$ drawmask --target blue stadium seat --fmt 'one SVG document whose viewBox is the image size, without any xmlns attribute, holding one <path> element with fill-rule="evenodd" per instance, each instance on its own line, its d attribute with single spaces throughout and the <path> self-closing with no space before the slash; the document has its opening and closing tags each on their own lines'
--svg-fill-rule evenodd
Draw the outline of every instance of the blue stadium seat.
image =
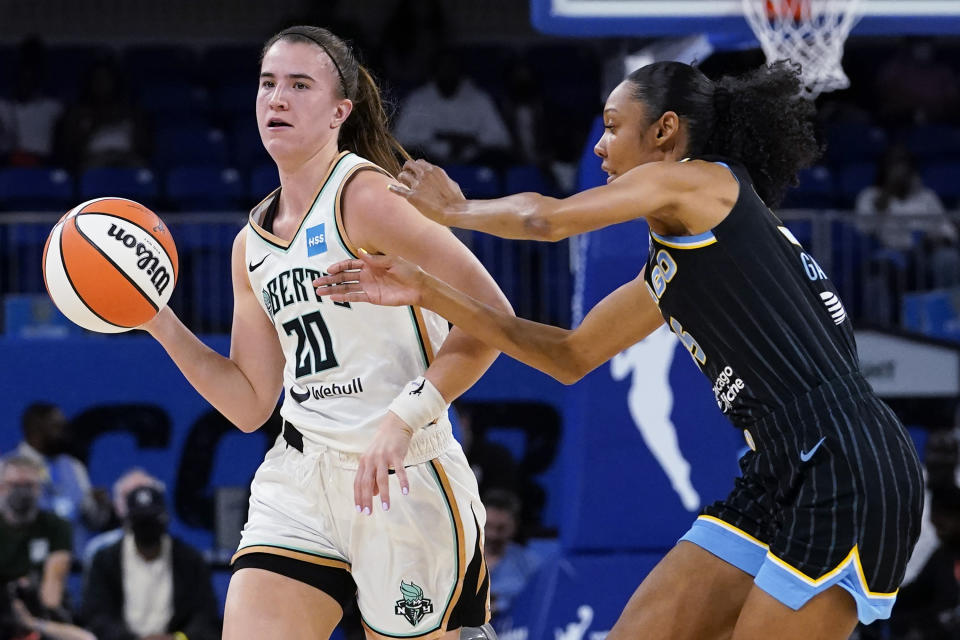
<svg viewBox="0 0 960 640">
<path fill-rule="evenodd" d="M 862 162 L 872 162 L 879 158 L 888 145 L 888 136 L 884 129 L 874 125 L 865 123 L 843 122 L 829 126 L 826 133 L 826 157 L 829 163 L 836 166 Z"/>
<path fill-rule="evenodd" d="M 525 192 L 534 192 L 550 196 L 559 195 L 556 187 L 552 184 L 538 167 L 534 165 L 516 165 L 508 168 L 505 173 L 504 188 L 506 193 L 511 194 Z"/>
<path fill-rule="evenodd" d="M 143 84 L 137 92 L 139 104 L 144 110 L 150 113 L 156 118 L 169 119 L 177 126 L 184 126 L 184 122 L 174 119 L 195 114 L 206 114 L 209 108 L 209 92 L 202 86 L 182 81 L 170 81 Z"/>
<path fill-rule="evenodd" d="M 906 328 L 937 338 L 960 341 L 960 311 L 954 299 L 955 295 L 952 291 L 944 290 L 905 294 L 903 300 L 903 320 Z"/>
<path fill-rule="evenodd" d="M 224 132 L 217 128 L 186 126 L 171 126 L 158 131 L 155 142 L 154 165 L 162 169 L 177 165 L 227 165 L 229 161 L 229 153 Z"/>
<path fill-rule="evenodd" d="M 452 165 L 444 168 L 450 178 L 457 182 L 465 195 L 469 198 L 486 199 L 499 197 L 503 192 L 498 174 L 490 167 L 479 165 Z"/>
<path fill-rule="evenodd" d="M 270 157 L 263 145 L 255 119 L 251 117 L 243 116 L 234 121 L 230 129 L 230 144 L 232 163 L 239 167 L 247 169 L 255 167 L 270 161 Z"/>
<path fill-rule="evenodd" d="M 248 82 L 223 84 L 216 88 L 213 93 L 214 109 L 223 116 L 230 118 L 247 117 L 251 122 L 255 122 L 255 102 L 257 94 L 256 78 L 252 77 Z"/>
<path fill-rule="evenodd" d="M 139 202 L 149 207 L 158 194 L 158 189 L 155 176 L 151 170 L 142 168 L 98 168 L 88 170 L 80 177 L 79 186 L 79 195 L 81 199 L 86 200 L 99 197 L 112 196 L 128 198 Z"/>
<path fill-rule="evenodd" d="M 75 204 L 74 184 L 71 176 L 64 169 L 30 168 L 0 168 L 0 209 L 5 210 L 36 211 L 65 211 Z"/>
<path fill-rule="evenodd" d="M 798 176 L 800 184 L 788 191 L 780 208 L 815 208 L 826 209 L 835 207 L 837 203 L 835 195 L 835 182 L 833 174 L 828 167 L 821 165 L 801 170 Z"/>
<path fill-rule="evenodd" d="M 917 159 L 919 164 L 923 165 L 929 162 L 940 161 L 957 158 L 960 154 L 960 128 L 945 125 L 927 124 L 915 126 L 903 132 L 902 139 L 905 145 Z"/>
<path fill-rule="evenodd" d="M 845 166 L 840 170 L 839 183 L 839 193 L 845 205 L 852 206 L 860 192 L 865 188 L 874 184 L 876 175 L 876 167 L 874 163 L 861 162 Z"/>
<path fill-rule="evenodd" d="M 243 184 L 239 172 L 235 169 L 215 166 L 204 165 L 200 166 L 182 166 L 171 169 L 166 179 L 166 195 L 171 205 L 180 210 L 240 210 L 244 208 L 245 196 Z"/>
<path fill-rule="evenodd" d="M 947 162 L 943 163 L 928 165 L 922 172 L 923 181 L 927 187 L 935 191 L 948 207 L 953 207 L 960 203 L 960 162 Z"/>
<path fill-rule="evenodd" d="M 278 172 L 276 166 L 271 163 L 259 165 L 251 172 L 250 187 L 249 195 L 252 201 L 257 202 L 261 200 L 274 190 L 280 185 Z"/>
</svg>

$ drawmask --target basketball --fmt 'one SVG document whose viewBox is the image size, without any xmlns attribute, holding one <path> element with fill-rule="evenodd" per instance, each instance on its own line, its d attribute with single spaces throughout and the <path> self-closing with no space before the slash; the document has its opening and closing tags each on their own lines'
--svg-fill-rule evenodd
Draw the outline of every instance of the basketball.
<svg viewBox="0 0 960 640">
<path fill-rule="evenodd" d="M 90 200 L 75 207 L 62 217 L 49 233 L 43 253 L 43 272 L 46 289 L 57 308 L 70 320 L 88 330 L 103 333 L 124 332 L 151 319 L 168 301 L 176 282 L 178 271 L 178 259 L 175 244 L 166 226 L 157 215 L 139 203 L 121 198 L 107 197 Z"/>
</svg>

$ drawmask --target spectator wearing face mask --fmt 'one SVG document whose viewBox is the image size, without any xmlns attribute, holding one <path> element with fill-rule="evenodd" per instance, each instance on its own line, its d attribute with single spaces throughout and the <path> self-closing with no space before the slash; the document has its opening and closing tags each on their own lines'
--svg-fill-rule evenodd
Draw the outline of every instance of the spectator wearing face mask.
<svg viewBox="0 0 960 640">
<path fill-rule="evenodd" d="M 0 584 L 7 585 L 14 582 L 19 590 L 37 594 L 37 606 L 44 611 L 33 611 L 37 615 L 50 613 L 55 617 L 63 619 L 67 617 L 62 611 L 64 589 L 71 561 L 71 535 L 69 523 L 52 512 L 40 508 L 39 502 L 45 472 L 42 466 L 31 458 L 14 455 L 0 460 Z"/>
<path fill-rule="evenodd" d="M 100 549 L 115 543 L 122 539 L 125 529 L 123 523 L 127 517 L 127 500 L 130 493 L 140 487 L 145 486 L 152 486 L 156 488 L 162 493 L 164 489 L 164 484 L 145 470 L 139 467 L 133 467 L 122 474 L 115 482 L 112 489 L 113 509 L 121 524 L 116 528 L 107 530 L 90 539 L 83 551 L 81 558 L 84 569 L 89 568 L 93 558 Z"/>
<path fill-rule="evenodd" d="M 218 607 L 205 561 L 198 551 L 166 532 L 169 519 L 163 492 L 155 486 L 140 486 L 127 495 L 123 538 L 101 549 L 94 557 L 86 577 L 83 598 L 84 620 L 99 640 L 214 640 L 219 637 Z"/>
<path fill-rule="evenodd" d="M 35 460 L 44 469 L 44 480 L 40 497 L 40 506 L 49 509 L 69 522 L 73 531 L 72 548 L 78 555 L 93 533 L 102 529 L 109 520 L 111 512 L 109 497 L 104 490 L 92 487 L 86 468 L 81 461 L 69 454 L 68 421 L 61 409 L 51 403 L 39 402 L 26 407 L 21 419 L 23 439 L 16 450 L 17 455 Z"/>
</svg>

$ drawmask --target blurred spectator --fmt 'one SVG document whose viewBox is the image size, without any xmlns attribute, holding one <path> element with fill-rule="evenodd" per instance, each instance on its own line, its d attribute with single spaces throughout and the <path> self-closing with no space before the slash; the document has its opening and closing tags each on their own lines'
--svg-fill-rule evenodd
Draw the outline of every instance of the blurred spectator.
<svg viewBox="0 0 960 640">
<path fill-rule="evenodd" d="M 509 74 L 506 79 L 506 91 L 503 101 L 502 112 L 516 146 L 516 152 L 520 162 L 537 166 L 547 175 L 551 175 L 552 150 L 550 149 L 549 138 L 543 128 L 545 108 L 543 95 L 536 76 L 531 66 L 521 59 L 509 66 Z"/>
<path fill-rule="evenodd" d="M 926 232 L 927 237 L 940 244 L 955 245 L 958 236 L 957 230 L 944 214 L 944 206 L 935 192 L 924 185 L 921 180 L 910 152 L 901 145 L 892 145 L 884 154 L 877 167 L 875 185 L 866 188 L 857 196 L 856 211 L 859 216 L 872 216 L 863 219 L 875 232 L 885 248 L 909 252 L 916 247 L 915 231 Z"/>
<path fill-rule="evenodd" d="M 907 565 L 902 585 L 906 586 L 915 580 L 940 543 L 931 516 L 931 492 L 956 486 L 957 481 L 958 463 L 960 459 L 958 455 L 958 442 L 954 431 L 949 429 L 931 431 L 926 442 L 924 455 L 926 480 L 926 488 L 920 535 Z"/>
<path fill-rule="evenodd" d="M 876 78 L 876 105 L 880 108 L 879 115 L 888 124 L 900 126 L 906 124 L 942 121 L 948 118 L 955 118 L 960 92 L 956 76 L 951 68 L 935 58 L 936 50 L 932 42 L 926 39 L 905 40 L 893 57 L 879 68 Z"/>
<path fill-rule="evenodd" d="M 380 63 L 376 66 L 383 71 L 389 89 L 402 95 L 425 82 L 428 77 L 428 71 L 435 65 L 447 33 L 446 18 L 441 0 L 406 0 L 397 3 L 380 36 L 379 49 Z"/>
<path fill-rule="evenodd" d="M 9 100 L 0 99 L 0 156 L 7 155 L 6 164 L 14 166 L 33 166 L 45 164 L 52 157 L 55 126 L 64 111 L 60 101 L 47 95 L 44 90 L 46 66 L 46 51 L 42 41 L 34 37 L 22 42 L 18 52 L 18 67 L 16 71 L 14 92 Z"/>
<path fill-rule="evenodd" d="M 899 316 L 899 298 L 906 288 L 917 289 L 947 287 L 960 283 L 960 254 L 957 229 L 946 216 L 942 202 L 934 192 L 923 184 L 908 150 L 901 145 L 891 145 L 879 161 L 875 185 L 866 188 L 857 196 L 856 211 L 861 229 L 872 234 L 882 247 L 870 258 L 864 290 L 868 318 L 876 321 L 895 322 Z"/>
<path fill-rule="evenodd" d="M 459 440 L 469 463 L 477 479 L 480 496 L 485 495 L 490 489 L 500 489 L 517 492 L 520 479 L 518 465 L 511 453 L 506 447 L 489 441 L 475 431 L 472 413 L 464 408 L 458 402 L 453 405 L 456 423 L 459 428 Z"/>
<path fill-rule="evenodd" d="M 168 514 L 163 493 L 155 486 L 140 486 L 127 495 L 124 534 L 120 540 L 99 550 L 94 557 L 85 579 L 83 598 L 84 620 L 99 640 L 197 640 L 214 640 L 219 637 L 218 607 L 207 566 L 202 556 L 190 546 L 167 533 Z"/>
<path fill-rule="evenodd" d="M 79 460 L 68 454 L 67 419 L 59 408 L 49 403 L 33 403 L 25 409 L 21 422 L 23 440 L 16 450 L 16 454 L 36 460 L 47 472 L 40 504 L 70 522 L 73 530 L 73 548 L 76 554 L 80 554 L 92 533 L 100 530 L 108 523 L 111 513 L 109 499 L 105 490 L 92 488 L 85 466 Z"/>
<path fill-rule="evenodd" d="M 161 491 L 165 490 L 163 483 L 140 467 L 135 467 L 122 474 L 113 485 L 112 495 L 114 514 L 120 521 L 120 526 L 101 533 L 89 540 L 83 551 L 82 560 L 85 569 L 88 568 L 93 558 L 99 550 L 121 540 L 124 533 L 123 523 L 127 516 L 127 497 L 135 489 L 145 486 L 152 486 Z"/>
<path fill-rule="evenodd" d="M 23 599 L 22 589 L 0 590 L 0 637 L 4 640 L 97 640 L 93 634 L 79 627 L 69 623 L 42 619 L 32 613 Z"/>
<path fill-rule="evenodd" d="M 32 614 L 41 617 L 67 621 L 69 617 L 63 606 L 65 585 L 71 562 L 71 539 L 69 522 L 40 507 L 40 499 L 45 472 L 43 466 L 32 458 L 12 454 L 0 460 L 0 585 L 16 584 L 20 599 L 27 602 Z"/>
<path fill-rule="evenodd" d="M 935 527 L 940 543 L 914 581 L 900 589 L 896 606 L 890 619 L 891 635 L 893 639 L 951 640 L 960 636 L 960 488 L 953 486 L 934 488 L 931 498 L 931 520 Z"/>
<path fill-rule="evenodd" d="M 521 505 L 515 494 L 502 490 L 492 490 L 484 495 L 483 500 L 487 517 L 484 529 L 484 556 L 490 575 L 491 610 L 494 619 L 501 618 L 509 614 L 513 598 L 521 592 L 530 578 L 539 568 L 541 561 L 539 557 L 521 544 L 515 541 Z"/>
<path fill-rule="evenodd" d="M 401 103 L 399 116 L 395 125 L 395 135 L 413 154 L 423 156 L 438 164 L 461 164 L 470 163 L 499 165 L 504 163 L 510 150 L 510 139 L 508 131 L 491 97 L 461 73 L 458 58 L 453 50 L 440 52 L 432 80 L 409 94 Z"/>
<path fill-rule="evenodd" d="M 101 166 L 132 167 L 147 165 L 149 153 L 149 131 L 143 114 L 132 104 L 123 87 L 122 80 L 116 68 L 106 62 L 99 62 L 91 70 L 76 104 L 70 106 L 60 123 L 59 144 L 62 156 L 70 167 L 80 170 Z"/>
</svg>

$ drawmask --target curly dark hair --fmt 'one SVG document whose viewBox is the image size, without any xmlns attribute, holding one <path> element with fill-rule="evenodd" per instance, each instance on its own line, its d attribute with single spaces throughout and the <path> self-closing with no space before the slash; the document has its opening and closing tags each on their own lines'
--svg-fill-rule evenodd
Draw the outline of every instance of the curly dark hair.
<svg viewBox="0 0 960 640">
<path fill-rule="evenodd" d="M 714 82 L 693 66 L 677 62 L 660 62 L 645 66 L 631 73 L 627 79 L 635 85 L 633 97 L 646 105 L 652 122 L 668 111 L 674 111 L 688 127 L 689 143 L 686 152 L 692 157 L 710 155 L 724 156 L 741 162 L 749 172 L 759 195 L 768 206 L 777 206 L 788 187 L 797 185 L 797 171 L 813 164 L 822 153 L 822 147 L 817 141 L 814 128 L 815 106 L 801 95 L 800 68 L 786 61 L 764 66 L 740 76 L 724 76 Z"/>
</svg>

